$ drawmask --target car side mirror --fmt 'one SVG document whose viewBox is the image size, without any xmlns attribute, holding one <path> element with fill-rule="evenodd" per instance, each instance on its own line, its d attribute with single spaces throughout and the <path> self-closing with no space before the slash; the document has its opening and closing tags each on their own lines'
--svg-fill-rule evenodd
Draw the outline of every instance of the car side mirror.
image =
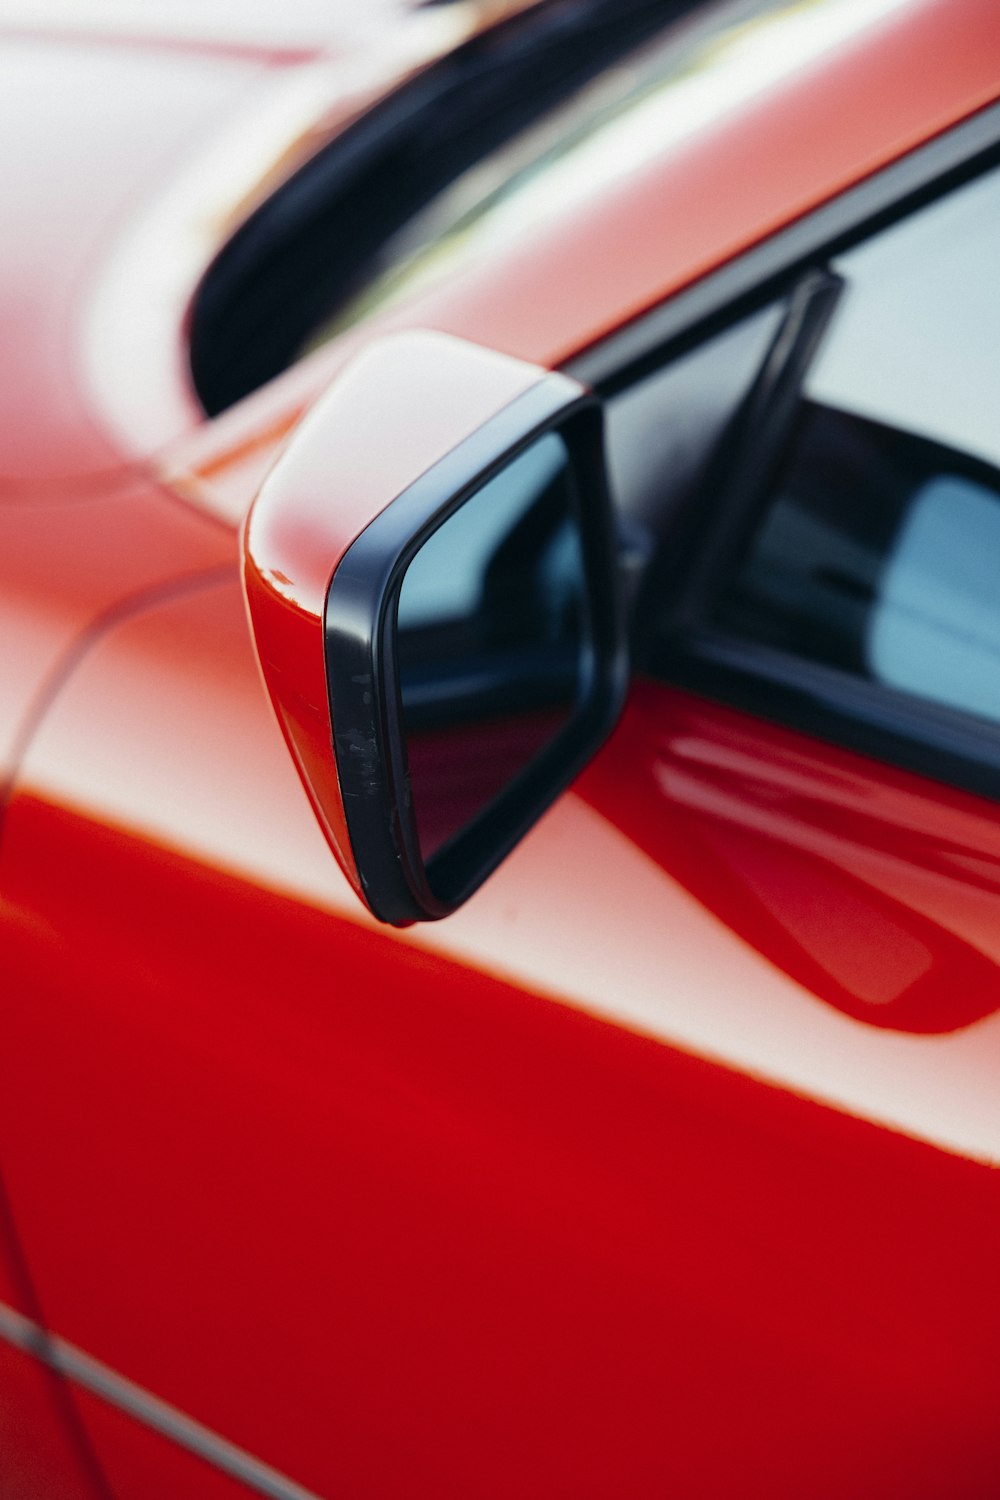
<svg viewBox="0 0 1000 1500">
<path fill-rule="evenodd" d="M 615 539 L 605 480 L 599 402 L 573 381 L 446 336 L 428 333 L 392 335 L 372 345 L 341 374 L 301 425 L 260 491 L 244 531 L 244 574 L 251 624 L 263 675 L 289 747 L 331 846 L 356 889 L 377 918 L 396 924 L 443 917 L 468 898 L 594 753 L 618 716 L 627 670 L 617 583 Z"/>
</svg>

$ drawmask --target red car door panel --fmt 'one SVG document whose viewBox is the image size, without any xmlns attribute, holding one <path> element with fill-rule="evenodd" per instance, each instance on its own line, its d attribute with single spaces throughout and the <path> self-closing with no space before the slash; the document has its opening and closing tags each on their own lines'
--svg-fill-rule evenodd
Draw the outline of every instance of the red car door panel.
<svg viewBox="0 0 1000 1500">
<path fill-rule="evenodd" d="M 112 86 L 108 47 L 59 46 L 60 104 L 37 130 L 62 206 L 42 242 L 34 151 L 10 168 L 6 207 L 26 228 L 0 248 L 0 319 L 18 356 L 0 393 L 0 629 L 18 648 L 0 655 L 0 986 L 0 1142 L 11 1213 L 0 1234 L 0 1493 L 64 1496 L 476 1496 L 995 1496 L 1000 1488 L 998 1005 L 1000 844 L 994 805 L 642 678 L 602 753 L 467 905 L 444 923 L 392 931 L 368 918 L 326 847 L 263 693 L 238 580 L 236 526 L 295 419 L 375 326 L 429 325 L 554 366 L 996 98 L 997 10 L 991 0 L 937 0 L 844 22 L 832 52 L 807 44 L 804 62 L 623 170 L 619 154 L 605 153 L 606 172 L 533 206 L 538 218 L 482 248 L 471 225 L 439 281 L 386 309 L 219 421 L 202 424 L 186 373 L 178 284 L 161 304 L 145 274 L 142 202 L 262 75 L 262 51 L 137 50 L 135 81 Z M 147 370 L 140 333 L 117 345 L 136 294 L 160 313 Z M 77 1368 L 69 1383 L 20 1349 L 45 1330 L 39 1353 Z M 33 90 L 0 100 L 17 135 Z M 89 184 L 81 165 L 101 157 L 118 171 Z M 662 326 L 639 355 L 657 362 Z"/>
<path fill-rule="evenodd" d="M 40 1333 L 34 1296 L 28 1284 L 12 1220 L 0 1187 L 0 1497 L 4 1500 L 20 1500 L 23 1495 L 37 1496 L 41 1500 L 104 1500 L 105 1492 L 90 1446 L 82 1431 L 67 1388 L 62 1379 L 36 1356 Z"/>
<path fill-rule="evenodd" d="M 170 493 L 138 479 L 116 495 L 64 500 L 56 488 L 46 500 L 36 499 L 30 506 L 0 503 L 0 628 L 18 647 L 0 658 L 0 796 L 30 735 L 33 720 L 72 667 L 78 652 L 139 602 L 169 593 L 178 577 L 185 582 L 232 563 L 237 548 L 230 532 L 184 506 Z"/>
<path fill-rule="evenodd" d="M 27 997 L 9 1026 L 0 1101 L 19 1222 L 51 1327 L 131 1381 L 317 1493 L 527 1494 L 743 1490 L 989 1494 L 997 1471 L 996 1260 L 995 1112 L 988 1105 L 993 1016 L 954 1034 L 909 1036 L 845 1016 L 729 931 L 686 890 L 675 837 L 716 850 L 726 813 L 718 786 L 694 797 L 690 766 L 734 756 L 734 721 L 659 687 L 641 688 L 604 754 L 469 906 L 444 925 L 400 934 L 370 924 L 329 857 L 265 705 L 236 586 L 205 590 L 125 622 L 88 653 L 43 722 L 26 758 L 7 822 L 5 979 Z M 774 795 L 782 826 L 815 843 L 816 807 Z M 130 1474 L 156 1474 L 159 1436 L 134 1437 Z M 808 743 L 765 730 L 766 756 L 809 757 Z M 116 1437 L 84 1407 L 98 1450 Z M 978 805 L 965 798 L 970 839 Z"/>
<path fill-rule="evenodd" d="M 72 1399 L 58 1378 L 35 1358 L 4 1339 L 0 1343 L 0 1459 L 2 1463 L 0 1494 L 4 1500 L 20 1500 L 27 1495 L 40 1500 L 106 1500 L 106 1490 L 88 1445 L 78 1439 L 75 1414 L 68 1409 Z"/>
<path fill-rule="evenodd" d="M 1000 888 L 1000 832 L 993 805 L 711 703 L 645 683 L 636 686 L 630 723 L 584 779 L 581 787 L 675 878 L 778 967 L 822 999 L 868 1024 L 904 1032 L 946 1034 L 993 1015 L 999 1009 L 996 899 Z M 987 1077 L 977 1069 L 955 1079 L 956 1092 L 972 1089 L 983 1133 L 965 1145 L 992 1156 L 996 1118 Z M 932 1130 L 929 1096 L 922 1128 Z M 921 1124 L 911 1115 L 906 1126 L 920 1132 Z"/>
<path fill-rule="evenodd" d="M 184 1495 L 203 1500 L 244 1500 L 262 1492 L 261 1472 L 266 1473 L 265 1466 L 255 1463 L 250 1455 L 220 1443 L 215 1433 L 198 1431 L 193 1441 L 203 1446 L 196 1452 L 170 1432 L 152 1428 L 146 1418 L 139 1417 L 76 1383 L 73 1388 L 74 1416 L 81 1423 L 94 1452 L 98 1455 L 107 1490 L 115 1497 L 141 1496 L 145 1500 L 173 1500 Z M 263 1493 L 288 1493 L 288 1500 L 300 1500 L 279 1475 L 267 1475 L 271 1488 L 263 1487 Z M 146 1393 L 129 1391 L 143 1403 Z M 188 1421 L 181 1424 L 190 1438 Z M 247 1474 L 259 1482 L 248 1484 Z M 205 1457 L 205 1447 L 213 1456 Z"/>
</svg>

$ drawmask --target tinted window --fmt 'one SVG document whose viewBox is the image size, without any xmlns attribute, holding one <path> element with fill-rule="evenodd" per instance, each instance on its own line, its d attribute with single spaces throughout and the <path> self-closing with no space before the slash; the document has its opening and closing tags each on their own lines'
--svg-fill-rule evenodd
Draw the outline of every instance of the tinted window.
<svg viewBox="0 0 1000 1500">
<path fill-rule="evenodd" d="M 1000 720 L 1000 305 L 994 286 L 1000 261 L 1000 172 L 994 170 L 845 255 L 833 267 L 846 284 L 825 341 L 805 380 L 803 396 L 762 517 L 736 571 L 712 611 L 714 625 L 775 648 L 983 718 Z"/>
</svg>

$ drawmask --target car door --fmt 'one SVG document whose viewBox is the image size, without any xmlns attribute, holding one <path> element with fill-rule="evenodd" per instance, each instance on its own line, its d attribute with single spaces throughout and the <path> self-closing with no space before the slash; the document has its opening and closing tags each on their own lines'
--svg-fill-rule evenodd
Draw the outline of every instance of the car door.
<svg viewBox="0 0 1000 1500">
<path fill-rule="evenodd" d="M 0 1454 L 3 1469 L 0 1492 L 6 1497 L 34 1494 L 60 1500 L 100 1500 L 104 1493 L 103 1480 L 62 1378 L 37 1357 L 44 1346 L 38 1336 L 37 1307 L 20 1259 L 17 1240 L 5 1202 L 0 1209 Z"/>
<path fill-rule="evenodd" d="M 956 516 L 985 514 L 968 492 L 932 486 L 990 464 L 900 412 L 873 412 L 831 362 L 854 336 L 841 316 L 879 216 L 912 205 L 884 202 L 869 211 L 859 249 L 766 265 L 755 279 L 664 348 L 653 314 L 645 328 L 660 362 L 641 380 L 622 346 L 604 351 L 612 458 L 643 584 L 636 615 L 642 666 L 620 726 L 601 754 L 468 906 L 439 926 L 393 931 L 369 920 L 331 861 L 260 689 L 235 568 L 111 622 L 49 707 L 26 753 L 5 826 L 3 974 L 13 993 L 0 1108 L 18 1227 L 89 1438 L 116 1493 L 435 1494 L 993 1493 L 996 1477 L 995 958 L 996 820 L 970 746 L 984 741 L 981 670 L 974 699 L 948 700 L 962 752 L 931 766 L 912 727 L 953 680 L 911 636 L 913 577 L 942 555 Z M 822 556 L 823 523 L 862 482 L 876 499 L 886 451 L 858 442 L 873 422 L 916 444 L 859 595 L 849 535 Z M 834 635 L 814 587 L 867 609 L 832 663 L 812 646 Z M 733 540 L 678 613 L 672 548 L 697 570 L 721 533 Z M 833 419 L 856 464 L 832 496 L 822 487 Z M 851 693 L 860 649 L 888 629 L 890 667 Z M 910 714 L 904 733 L 861 713 L 881 693 Z M 685 489 L 669 459 L 696 432 Z M 755 465 L 762 424 L 775 439 L 766 464 Z M 819 689 L 840 673 L 832 707 Z"/>
</svg>

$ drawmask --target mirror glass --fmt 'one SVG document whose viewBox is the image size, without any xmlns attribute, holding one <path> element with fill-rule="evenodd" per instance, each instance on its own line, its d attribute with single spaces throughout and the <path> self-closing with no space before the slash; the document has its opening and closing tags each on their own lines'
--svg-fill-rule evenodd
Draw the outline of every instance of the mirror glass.
<svg viewBox="0 0 1000 1500">
<path fill-rule="evenodd" d="M 398 599 L 397 654 L 410 781 L 421 855 L 425 863 L 460 833 L 541 754 L 573 717 L 592 675 L 583 550 L 573 497 L 570 456 L 563 438 L 548 432 L 478 490 L 431 534 L 407 567 Z"/>
</svg>

